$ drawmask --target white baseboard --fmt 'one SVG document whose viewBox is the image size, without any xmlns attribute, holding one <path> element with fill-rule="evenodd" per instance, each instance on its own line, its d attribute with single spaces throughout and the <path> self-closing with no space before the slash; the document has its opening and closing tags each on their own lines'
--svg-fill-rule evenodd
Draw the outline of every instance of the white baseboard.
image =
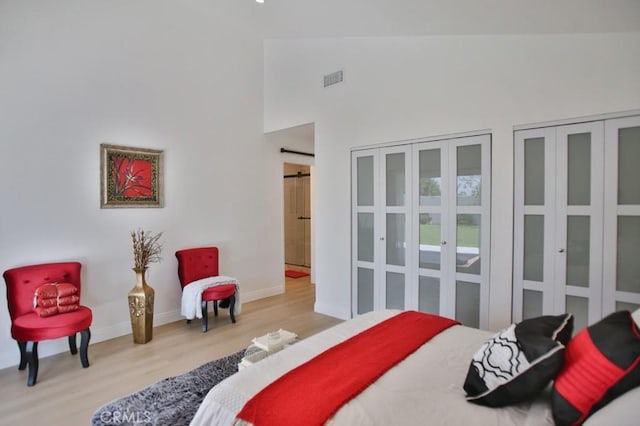
<svg viewBox="0 0 640 426">
<path fill-rule="evenodd" d="M 266 288 L 249 292 L 243 291 L 241 294 L 241 300 L 242 304 L 256 300 L 281 294 L 284 294 L 285 290 L 284 284 L 272 287 Z"/>
<path fill-rule="evenodd" d="M 340 319 L 347 320 L 351 318 L 351 312 L 340 309 L 337 309 L 335 305 L 327 304 L 316 302 L 314 305 L 314 310 L 315 312 L 334 317 Z"/>
<path fill-rule="evenodd" d="M 102 327 L 91 327 L 91 336 L 90 345 L 132 333 L 131 326 L 129 319 Z M 38 353 L 40 359 L 68 351 L 68 339 L 56 339 L 41 342 L 38 346 Z M 282 294 L 286 291 L 284 285 L 271 287 L 249 292 L 243 292 L 241 302 L 246 303 L 251 301 Z M 0 349 L 0 369 L 14 366 L 18 366 L 20 358 L 17 342 L 13 348 L 9 347 Z M 180 314 L 180 309 L 161 313 L 154 313 L 154 327 L 184 319 Z M 91 360 L 91 350 L 89 350 L 89 360 Z"/>
<path fill-rule="evenodd" d="M 19 363 L 19 351 L 17 343 L 16 343 L 13 348 L 5 348 L 0 355 L 0 369 L 2 369 L 14 366 L 16 367 L 16 371 Z"/>
<path fill-rule="evenodd" d="M 126 320 L 103 327 L 97 328 L 92 328 L 91 343 L 96 343 L 111 339 L 132 333 L 130 320 Z M 169 323 L 179 321 L 181 318 L 179 309 L 162 313 L 154 313 L 154 319 L 153 323 L 154 327 Z"/>
<path fill-rule="evenodd" d="M 91 334 L 90 345 L 132 333 L 130 320 L 123 321 L 103 327 L 91 327 Z M 38 354 L 40 359 L 61 353 L 69 352 L 68 341 L 65 337 L 60 339 L 42 341 L 38 345 Z M 5 349 L 0 352 L 0 369 L 14 366 L 18 366 L 20 358 L 17 342 L 14 347 Z M 181 318 L 179 309 L 162 313 L 154 314 L 154 327 L 180 320 Z M 80 337 L 78 334 L 77 339 L 78 346 L 80 343 Z M 91 361 L 91 351 L 89 347 L 89 361 Z"/>
</svg>

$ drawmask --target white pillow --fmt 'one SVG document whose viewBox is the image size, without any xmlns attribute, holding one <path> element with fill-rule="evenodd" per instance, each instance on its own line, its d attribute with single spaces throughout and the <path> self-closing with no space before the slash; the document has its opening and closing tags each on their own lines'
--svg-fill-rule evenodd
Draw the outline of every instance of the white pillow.
<svg viewBox="0 0 640 426">
<path fill-rule="evenodd" d="M 638 309 L 632 313 L 632 316 L 636 324 L 640 327 L 640 308 Z"/>
</svg>

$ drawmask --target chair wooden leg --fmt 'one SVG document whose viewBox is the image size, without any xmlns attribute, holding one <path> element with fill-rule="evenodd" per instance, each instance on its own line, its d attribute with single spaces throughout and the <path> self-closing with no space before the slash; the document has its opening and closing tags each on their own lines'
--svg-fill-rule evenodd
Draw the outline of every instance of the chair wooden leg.
<svg viewBox="0 0 640 426">
<path fill-rule="evenodd" d="M 30 342 L 26 342 L 26 350 L 25 350 L 28 366 L 28 373 L 27 386 L 31 387 L 36 383 L 38 372 L 38 365 L 39 367 L 37 350 L 38 342 Z"/>
<path fill-rule="evenodd" d="M 219 301 L 215 300 L 211 303 L 213 303 L 214 315 L 215 316 L 217 317 L 218 315 L 218 302 Z"/>
<path fill-rule="evenodd" d="M 189 319 L 187 319 L 186 322 L 187 324 L 191 324 L 191 320 Z"/>
<path fill-rule="evenodd" d="M 89 327 L 81 332 L 80 356 L 82 367 L 85 368 L 89 367 L 88 353 L 88 349 L 89 343 L 91 337 L 91 333 Z M 75 342 L 75 333 L 74 335 L 74 344 Z"/>
<path fill-rule="evenodd" d="M 236 323 L 236 320 L 234 315 L 235 299 L 235 294 L 229 298 L 229 313 L 232 323 Z"/>
<path fill-rule="evenodd" d="M 207 332 L 208 326 L 207 304 L 207 302 L 206 301 L 202 301 L 202 333 Z"/>
<path fill-rule="evenodd" d="M 20 357 L 19 370 L 23 370 L 26 368 L 27 364 L 26 346 L 27 342 L 17 341 L 17 343 L 19 347 L 20 353 Z"/>
<path fill-rule="evenodd" d="M 69 347 L 70 349 L 70 353 L 73 355 L 77 354 L 76 336 L 76 332 L 72 335 L 68 336 Z"/>
</svg>

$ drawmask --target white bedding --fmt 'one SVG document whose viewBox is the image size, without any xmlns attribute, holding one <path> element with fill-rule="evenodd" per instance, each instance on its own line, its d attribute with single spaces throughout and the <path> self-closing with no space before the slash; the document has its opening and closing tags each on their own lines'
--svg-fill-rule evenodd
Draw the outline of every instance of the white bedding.
<svg viewBox="0 0 640 426">
<path fill-rule="evenodd" d="M 213 286 L 225 284 L 234 284 L 236 288 L 234 310 L 234 314 L 241 314 L 241 306 L 239 286 L 238 282 L 235 278 L 226 276 L 215 276 L 213 277 L 207 277 L 190 283 L 183 288 L 181 303 L 181 315 L 185 317 L 188 321 L 197 318 L 202 319 L 202 310 L 201 306 L 202 296 L 202 292 L 206 289 Z"/>
<path fill-rule="evenodd" d="M 532 403 L 497 409 L 481 406 L 467 402 L 462 387 L 473 355 L 487 338 L 491 337 L 494 333 L 461 326 L 454 326 L 437 335 L 402 362 L 391 369 L 354 399 L 344 405 L 327 424 L 332 425 L 461 425 L 465 424 L 484 425 L 544 425 L 553 423 L 549 403 L 542 397 Z M 235 417 L 249 399 L 267 385 L 289 370 L 305 362 L 324 350 L 373 325 L 398 313 L 400 311 L 376 311 L 347 321 L 297 343 L 224 380 L 209 392 L 193 419 L 190 425 L 230 425 L 234 423 Z"/>
</svg>

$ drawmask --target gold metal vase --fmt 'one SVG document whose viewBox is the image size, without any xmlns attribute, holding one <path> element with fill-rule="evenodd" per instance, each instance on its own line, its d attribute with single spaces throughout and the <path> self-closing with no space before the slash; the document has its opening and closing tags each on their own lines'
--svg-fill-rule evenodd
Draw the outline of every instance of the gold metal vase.
<svg viewBox="0 0 640 426">
<path fill-rule="evenodd" d="M 136 276 L 136 284 L 132 290 L 128 293 L 128 298 L 131 324 L 134 342 L 143 344 L 148 342 L 152 339 L 153 329 L 154 295 L 154 289 L 147 284 L 145 278 L 146 268 L 142 269 L 134 269 Z"/>
</svg>

